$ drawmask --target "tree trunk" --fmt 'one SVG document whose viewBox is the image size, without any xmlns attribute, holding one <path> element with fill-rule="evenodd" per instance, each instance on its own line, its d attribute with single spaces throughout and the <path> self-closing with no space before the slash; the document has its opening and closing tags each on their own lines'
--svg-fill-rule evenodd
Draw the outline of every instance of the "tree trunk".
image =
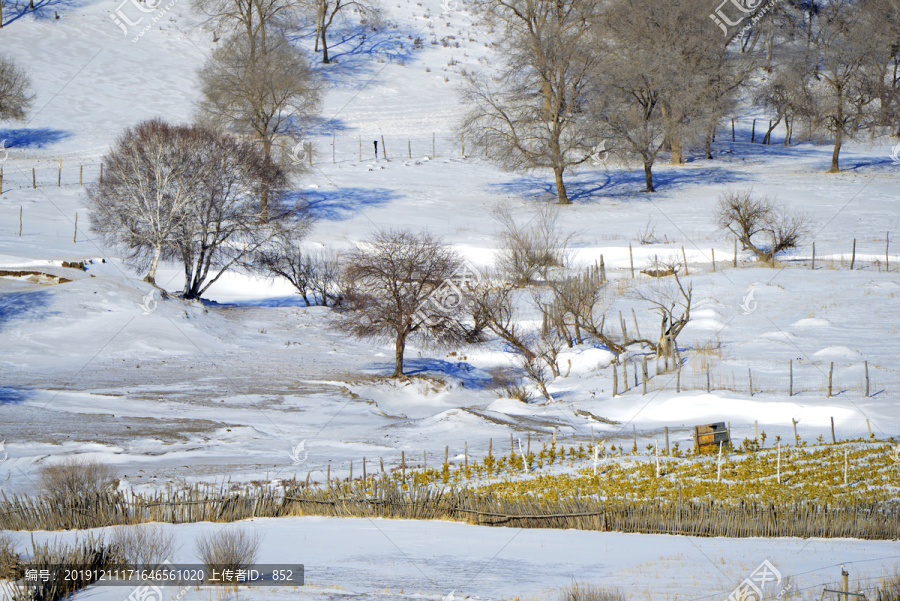
<svg viewBox="0 0 900 601">
<path fill-rule="evenodd" d="M 403 366 L 405 347 L 405 334 L 398 334 L 395 343 L 395 369 L 392 377 L 398 378 L 403 376 Z"/>
<path fill-rule="evenodd" d="M 656 192 L 653 185 L 652 170 L 652 165 L 645 162 L 644 166 L 646 185 L 645 192 Z"/>
<path fill-rule="evenodd" d="M 144 281 L 149 283 L 155 285 L 155 275 L 158 267 L 158 263 L 161 255 L 161 247 L 157 246 L 154 251 L 154 255 L 151 261 L 148 272 L 144 280 Z"/>
<path fill-rule="evenodd" d="M 323 57 L 323 64 L 329 63 L 328 50 L 326 38 L 326 33 L 327 27 L 323 22 L 321 29 L 321 37 Z"/>
<path fill-rule="evenodd" d="M 558 203 L 565 205 L 572 204 L 568 197 L 563 179 L 563 169 L 559 167 L 554 167 L 554 172 L 556 183 L 558 198 Z"/>
<path fill-rule="evenodd" d="M 705 142 L 706 159 L 713 159 L 711 152 L 712 134 L 711 130 L 707 132 Z"/>
<path fill-rule="evenodd" d="M 671 165 L 680 165 L 684 164 L 684 160 L 680 140 L 677 136 L 673 136 L 670 140 L 671 146 Z"/>
<path fill-rule="evenodd" d="M 843 127 L 841 123 L 836 129 L 834 145 L 831 166 L 829 173 L 836 173 L 840 172 L 839 165 L 839 156 L 842 144 L 843 132 Z"/>
</svg>

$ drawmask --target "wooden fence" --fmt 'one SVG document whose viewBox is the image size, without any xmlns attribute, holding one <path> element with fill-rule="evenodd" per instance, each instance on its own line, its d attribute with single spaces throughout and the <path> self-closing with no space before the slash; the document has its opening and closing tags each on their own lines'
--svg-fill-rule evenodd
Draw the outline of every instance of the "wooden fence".
<svg viewBox="0 0 900 601">
<path fill-rule="evenodd" d="M 237 492 L 203 489 L 198 485 L 186 490 L 144 495 L 121 491 L 87 498 L 58 500 L 0 494 L 0 529 L 21 530 L 50 530 L 81 529 L 148 522 L 189 523 L 204 521 L 229 522 L 255 517 L 318 516 L 456 520 L 478 525 L 526 528 L 552 528 L 713 537 L 830 537 L 887 540 L 900 539 L 900 504 L 833 506 L 804 503 L 780 507 L 764 503 L 723 504 L 715 502 L 688 502 L 673 504 L 636 500 L 599 500 L 591 498 L 545 499 L 523 502 L 503 502 L 465 489 L 403 488 L 397 481 L 375 478 L 338 487 L 306 487 L 294 481 L 281 488 L 250 488 Z"/>
</svg>

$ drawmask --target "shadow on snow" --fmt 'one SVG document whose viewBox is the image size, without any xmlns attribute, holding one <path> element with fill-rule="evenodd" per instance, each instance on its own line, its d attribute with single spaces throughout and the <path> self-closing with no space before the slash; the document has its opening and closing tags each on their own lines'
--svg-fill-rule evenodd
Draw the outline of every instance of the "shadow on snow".
<svg viewBox="0 0 900 601">
<path fill-rule="evenodd" d="M 20 128 L 18 129 L 0 129 L 0 141 L 4 141 L 4 145 L 7 149 L 16 148 L 43 148 L 47 145 L 53 144 L 71 136 L 72 134 L 63 130 L 52 129 L 48 128 Z"/>
<path fill-rule="evenodd" d="M 50 291 L 41 291 L 19 292 L 0 294 L 0 331 L 6 325 L 14 320 L 36 321 L 45 318 L 51 313 L 47 310 L 51 302 L 52 298 Z"/>
<path fill-rule="evenodd" d="M 372 189 L 360 188 L 344 188 L 339 190 L 325 191 L 314 189 L 301 190 L 292 195 L 294 200 L 306 201 L 308 213 L 316 219 L 331 221 L 340 221 L 347 220 L 369 208 L 380 207 L 398 198 L 399 194 L 392 190 L 376 188 Z"/>
<path fill-rule="evenodd" d="M 465 388 L 476 389 L 484 389 L 493 386 L 493 379 L 488 373 L 465 362 L 455 361 L 451 362 L 439 359 L 416 358 L 416 359 L 404 359 L 404 375 L 409 376 L 446 376 L 460 381 Z M 392 373 L 394 368 L 394 362 L 373 364 L 371 368 L 385 371 L 386 374 Z"/>
</svg>

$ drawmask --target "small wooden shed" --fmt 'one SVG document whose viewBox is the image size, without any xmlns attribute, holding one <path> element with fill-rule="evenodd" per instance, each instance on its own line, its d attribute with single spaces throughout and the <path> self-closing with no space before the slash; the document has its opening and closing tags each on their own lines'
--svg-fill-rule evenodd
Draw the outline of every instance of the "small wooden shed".
<svg viewBox="0 0 900 601">
<path fill-rule="evenodd" d="M 718 422 L 694 427 L 694 450 L 695 454 L 714 453 L 718 451 L 720 443 L 724 445 L 730 444 L 730 435 L 725 422 Z"/>
</svg>

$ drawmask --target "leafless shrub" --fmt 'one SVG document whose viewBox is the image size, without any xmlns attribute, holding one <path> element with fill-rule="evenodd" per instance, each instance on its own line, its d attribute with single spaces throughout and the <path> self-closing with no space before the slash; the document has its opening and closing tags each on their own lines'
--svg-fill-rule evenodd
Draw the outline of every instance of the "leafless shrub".
<svg viewBox="0 0 900 601">
<path fill-rule="evenodd" d="M 25 72 L 15 64 L 11 58 L 0 55 L 0 120 L 21 120 L 25 118 L 26 113 L 32 102 L 34 97 L 31 91 L 31 81 Z"/>
<path fill-rule="evenodd" d="M 47 580 L 23 580 L 24 584 L 13 583 L 14 591 L 12 596 L 14 601 L 55 601 L 68 597 L 73 593 L 87 587 L 98 579 L 100 574 L 121 566 L 119 559 L 111 548 L 105 545 L 102 538 L 90 536 L 83 540 L 77 541 L 72 545 L 57 542 L 34 545 L 29 567 L 40 572 L 46 571 L 51 577 Z M 78 566 L 78 570 L 67 569 L 67 566 Z"/>
<path fill-rule="evenodd" d="M 269 275 L 285 279 L 295 288 L 308 306 L 314 305 L 337 306 L 341 304 L 343 295 L 342 275 L 339 258 L 335 253 L 323 252 L 304 252 L 299 243 L 299 236 L 289 235 L 278 237 L 259 251 L 254 263 L 255 269 Z"/>
<path fill-rule="evenodd" d="M 656 234 L 656 226 L 649 218 L 646 226 L 638 234 L 638 238 L 641 245 L 666 244 L 674 242 L 669 240 L 665 234 L 662 240 L 659 239 Z"/>
<path fill-rule="evenodd" d="M 16 580 L 24 575 L 24 569 L 20 555 L 16 550 L 15 545 L 10 535 L 4 533 L 0 533 L 0 580 Z"/>
<path fill-rule="evenodd" d="M 521 376 L 515 370 L 508 368 L 497 368 L 492 373 L 492 382 L 498 393 L 499 398 L 512 398 L 520 401 L 524 403 L 528 403 L 533 399 L 533 395 L 523 383 Z"/>
<path fill-rule="evenodd" d="M 566 248 L 569 238 L 562 235 L 557 227 L 558 207 L 548 204 L 541 204 L 531 219 L 523 224 L 514 217 L 509 207 L 499 205 L 493 212 L 495 219 L 502 228 L 499 234 L 500 248 L 497 257 L 497 269 L 517 286 L 523 286 L 532 283 L 539 274 L 545 281 L 551 268 L 564 266 L 566 257 Z"/>
<path fill-rule="evenodd" d="M 883 579 L 883 581 L 875 598 L 876 598 L 882 601 L 900 601 L 900 570 L 895 570 L 895 572 L 891 575 Z"/>
<path fill-rule="evenodd" d="M 548 320 L 554 325 L 571 348 L 573 339 L 578 344 L 582 344 L 585 333 L 601 342 L 616 354 L 622 353 L 629 341 L 616 342 L 604 332 L 606 316 L 609 306 L 606 290 L 606 285 L 597 267 L 592 267 L 582 273 L 558 279 L 552 279 L 548 283 L 553 293 L 553 300 L 546 312 Z"/>
<path fill-rule="evenodd" d="M 742 244 L 744 250 L 751 250 L 760 262 L 774 265 L 774 259 L 777 253 L 799 246 L 810 231 L 812 222 L 810 216 L 804 213 L 788 211 L 767 197 L 758 198 L 753 196 L 751 189 L 741 191 L 727 191 L 720 196 L 716 218 L 719 226 L 732 232 Z M 770 242 L 770 246 L 764 246 L 766 241 Z"/>
<path fill-rule="evenodd" d="M 115 531 L 110 542 L 110 547 L 122 561 L 132 568 L 140 567 L 144 569 L 153 570 L 163 567 L 165 561 L 172 557 L 177 549 L 176 541 L 174 533 L 166 532 L 159 524 L 144 524 L 135 526 L 122 526 Z"/>
<path fill-rule="evenodd" d="M 209 573 L 217 572 L 221 574 L 223 570 L 247 570 L 255 563 L 258 553 L 262 538 L 258 532 L 252 532 L 246 529 L 225 529 L 212 534 L 202 534 L 197 538 L 196 545 L 198 555 Z"/>
<path fill-rule="evenodd" d="M 608 591 L 597 586 L 581 583 L 573 583 L 560 592 L 559 601 L 624 601 L 625 598 L 617 591 Z"/>
<path fill-rule="evenodd" d="M 57 464 L 45 466 L 39 472 L 38 488 L 43 495 L 51 499 L 61 501 L 85 499 L 97 495 L 102 494 L 117 486 L 119 481 L 116 470 L 111 466 L 93 459 L 83 459 L 75 457 L 70 457 Z"/>
</svg>

